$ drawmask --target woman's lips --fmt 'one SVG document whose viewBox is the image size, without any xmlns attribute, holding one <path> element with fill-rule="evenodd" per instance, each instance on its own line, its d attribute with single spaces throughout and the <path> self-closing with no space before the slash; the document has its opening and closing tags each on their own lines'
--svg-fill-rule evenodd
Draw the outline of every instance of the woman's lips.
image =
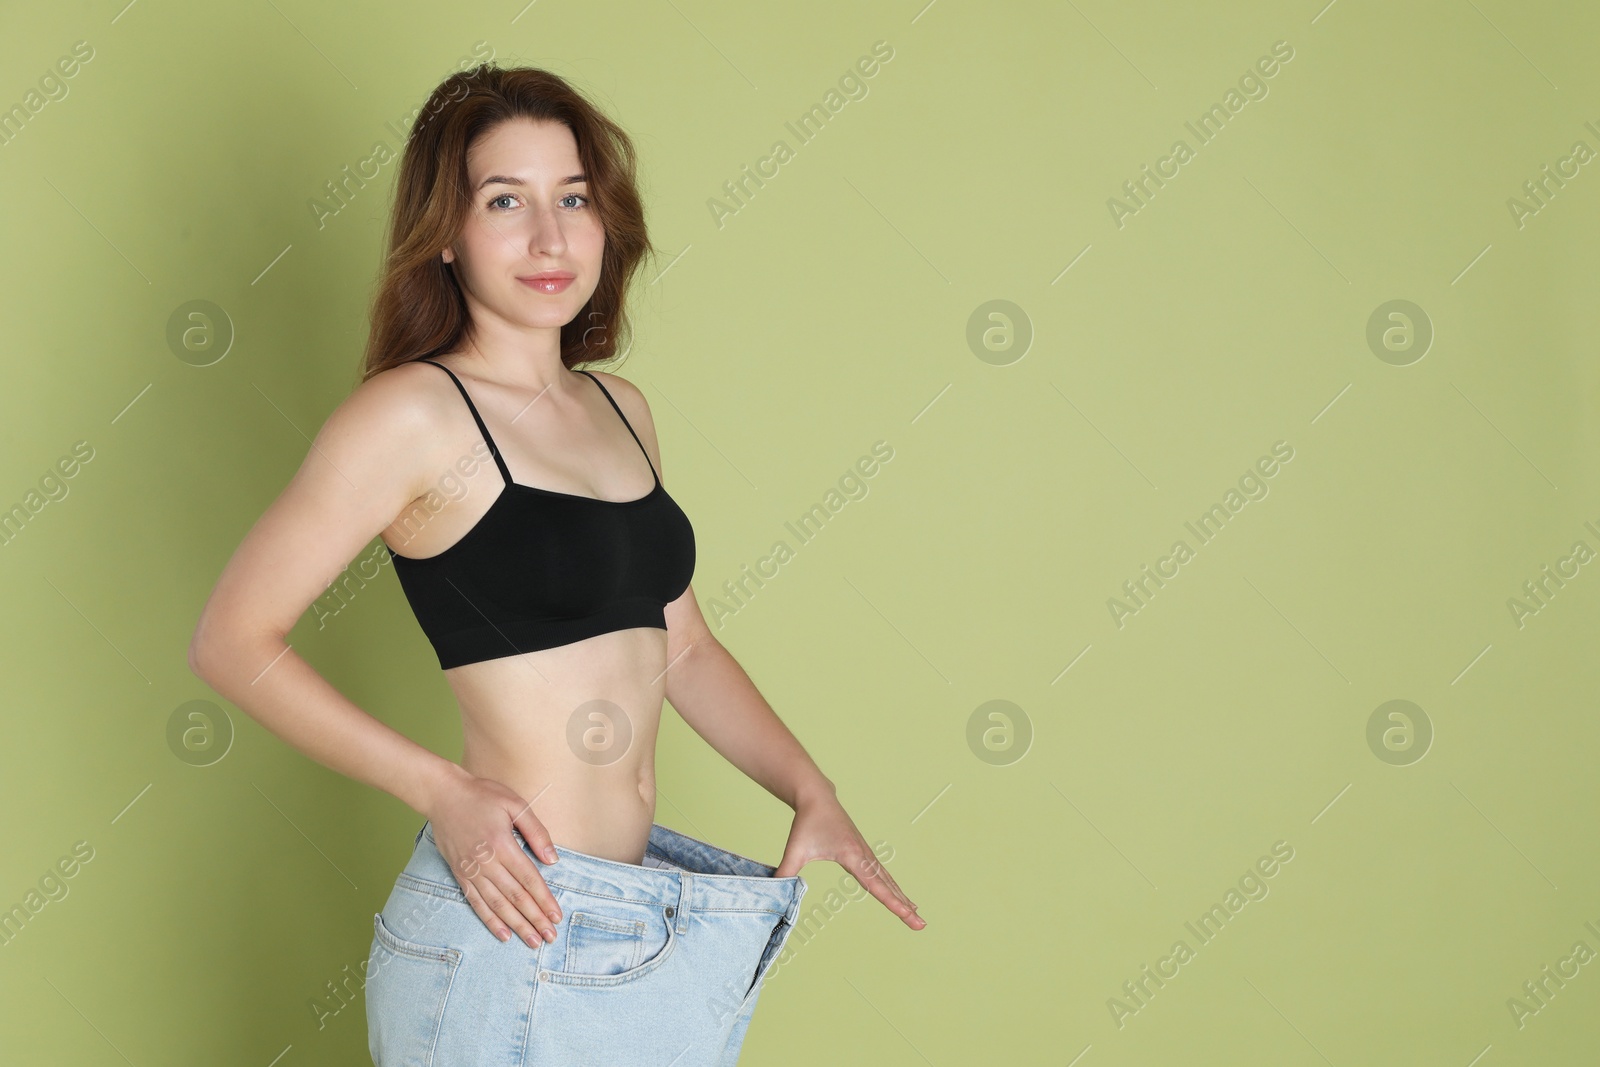
<svg viewBox="0 0 1600 1067">
<path fill-rule="evenodd" d="M 559 293 L 566 289 L 574 280 L 574 275 L 563 272 L 549 273 L 526 277 L 519 277 L 518 281 L 536 291 L 547 294 L 554 294 Z"/>
</svg>

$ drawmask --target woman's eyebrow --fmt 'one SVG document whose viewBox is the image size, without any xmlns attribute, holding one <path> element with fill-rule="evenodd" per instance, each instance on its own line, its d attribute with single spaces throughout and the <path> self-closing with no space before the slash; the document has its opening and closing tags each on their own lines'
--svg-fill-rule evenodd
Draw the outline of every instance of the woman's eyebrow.
<svg viewBox="0 0 1600 1067">
<path fill-rule="evenodd" d="M 477 188 L 481 189 L 492 184 L 504 184 L 516 186 L 523 186 L 527 184 L 523 179 L 514 176 L 498 175 L 490 175 L 480 182 Z M 588 182 L 585 174 L 575 174 L 562 179 L 558 184 L 565 185 Z"/>
</svg>

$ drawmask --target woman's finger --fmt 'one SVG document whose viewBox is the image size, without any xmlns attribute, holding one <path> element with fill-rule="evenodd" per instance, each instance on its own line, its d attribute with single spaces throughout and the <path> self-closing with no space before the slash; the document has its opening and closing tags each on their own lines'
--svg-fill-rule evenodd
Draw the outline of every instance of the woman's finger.
<svg viewBox="0 0 1600 1067">
<path fill-rule="evenodd" d="M 496 864 L 486 869 L 485 875 L 499 892 L 509 911 L 498 912 L 528 940 L 529 935 L 553 942 L 556 936 L 555 925 L 544 907 L 526 887 L 517 880 L 504 864 Z M 537 948 L 539 940 L 532 940 L 529 944 Z"/>
<path fill-rule="evenodd" d="M 502 923 L 479 891 L 470 880 L 459 883 L 461 890 L 475 913 L 495 937 L 502 941 L 508 940 L 512 932 Z"/>
<path fill-rule="evenodd" d="M 547 937 L 544 930 L 535 927 L 505 896 L 496 883 L 488 874 L 489 868 L 484 866 L 473 884 L 503 925 L 512 930 L 531 947 L 539 947 Z M 547 940 L 554 940 L 553 927 Z"/>
<path fill-rule="evenodd" d="M 552 839 L 542 822 L 535 817 L 529 809 L 532 805 L 527 805 L 512 817 L 512 822 L 534 853 L 548 863 L 557 863 L 558 857 Z"/>
<path fill-rule="evenodd" d="M 884 877 L 899 896 L 915 910 L 916 904 L 910 900 L 908 896 L 900 888 L 897 882 L 886 868 L 879 862 L 878 867 Z"/>
<path fill-rule="evenodd" d="M 926 925 L 926 920 L 916 914 L 916 908 L 899 888 L 885 868 L 863 843 L 855 865 L 860 868 L 857 878 L 876 898 L 914 929 L 919 929 Z"/>
<path fill-rule="evenodd" d="M 535 906 L 554 923 L 559 923 L 562 917 L 559 905 L 535 863 L 519 848 L 509 853 L 504 868 L 531 898 Z M 534 917 L 532 912 L 528 912 L 530 919 Z"/>
</svg>

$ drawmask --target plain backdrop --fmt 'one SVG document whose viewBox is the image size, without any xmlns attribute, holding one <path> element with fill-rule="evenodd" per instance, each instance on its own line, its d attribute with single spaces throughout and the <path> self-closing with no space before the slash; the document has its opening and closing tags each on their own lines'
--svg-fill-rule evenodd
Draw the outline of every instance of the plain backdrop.
<svg viewBox="0 0 1600 1067">
<path fill-rule="evenodd" d="M 378 911 L 421 823 L 413 811 L 301 757 L 191 675 L 184 654 L 199 611 L 228 555 L 293 473 L 322 421 L 354 386 L 405 122 L 444 75 L 477 57 L 549 67 L 578 84 L 636 138 L 652 236 L 664 252 L 634 293 L 635 339 L 618 372 L 645 391 L 661 438 L 664 480 L 696 525 L 698 594 L 718 633 L 820 763 L 930 925 L 915 934 L 825 862 L 806 868 L 812 917 L 767 986 L 745 1048 L 746 1064 L 1562 1064 L 1587 1062 L 1599 1034 L 1600 866 L 1595 851 L 1600 516 L 1594 311 L 1600 224 L 1600 11 L 1580 3 L 1070 4 L 389 3 L 131 4 L 95 1 L 14 10 L 0 42 L 0 171 L 6 347 L 0 402 L 0 646 L 5 662 L 0 909 L 0 1028 L 12 1063 L 309 1066 L 367 1062 L 358 974 Z M 460 756 L 452 696 L 390 570 L 367 551 L 289 635 L 294 648 L 362 707 L 438 752 Z M 658 752 L 661 822 L 773 864 L 781 857 L 790 812 L 713 752 L 668 709 Z"/>
</svg>

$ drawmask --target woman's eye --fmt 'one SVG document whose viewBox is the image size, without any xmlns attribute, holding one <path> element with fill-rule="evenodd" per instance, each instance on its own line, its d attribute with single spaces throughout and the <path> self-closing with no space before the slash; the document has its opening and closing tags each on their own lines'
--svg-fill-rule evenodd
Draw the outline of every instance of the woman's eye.
<svg viewBox="0 0 1600 1067">
<path fill-rule="evenodd" d="M 581 194 L 569 194 L 557 202 L 569 207 L 574 208 L 581 206 L 586 206 L 589 202 L 589 198 Z M 515 201 L 516 197 L 512 194 L 501 194 L 487 203 L 490 208 L 495 208 L 503 201 Z M 575 200 L 582 201 L 581 205 L 568 203 Z"/>
</svg>

